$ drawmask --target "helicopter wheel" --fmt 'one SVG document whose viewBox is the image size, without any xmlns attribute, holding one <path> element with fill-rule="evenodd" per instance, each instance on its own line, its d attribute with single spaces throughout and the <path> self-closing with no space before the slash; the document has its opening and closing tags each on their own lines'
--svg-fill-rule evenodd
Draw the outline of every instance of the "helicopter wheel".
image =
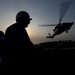
<svg viewBox="0 0 75 75">
<path fill-rule="evenodd" d="M 68 31 L 65 32 L 68 33 Z"/>
</svg>

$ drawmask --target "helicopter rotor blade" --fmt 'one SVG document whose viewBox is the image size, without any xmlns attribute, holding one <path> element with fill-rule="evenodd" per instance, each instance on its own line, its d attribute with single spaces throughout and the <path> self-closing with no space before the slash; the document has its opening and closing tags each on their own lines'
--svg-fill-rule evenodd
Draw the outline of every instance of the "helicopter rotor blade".
<svg viewBox="0 0 75 75">
<path fill-rule="evenodd" d="M 70 6 L 72 2 L 70 1 L 62 3 L 60 5 L 60 13 L 59 22 L 60 24 L 62 20 Z"/>
<path fill-rule="evenodd" d="M 37 25 L 41 27 L 44 26 L 54 26 L 58 24 L 40 24 L 42 25 Z"/>
</svg>

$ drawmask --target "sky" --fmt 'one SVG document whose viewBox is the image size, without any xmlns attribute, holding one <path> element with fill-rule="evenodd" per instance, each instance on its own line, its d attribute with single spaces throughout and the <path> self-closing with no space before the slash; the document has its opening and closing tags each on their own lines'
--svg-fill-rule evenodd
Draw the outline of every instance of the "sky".
<svg viewBox="0 0 75 75">
<path fill-rule="evenodd" d="M 16 14 L 20 11 L 27 11 L 30 15 L 30 16 L 32 19 L 31 23 L 29 25 L 27 29 L 26 27 L 26 29 L 31 40 L 34 44 L 36 44 L 44 42 L 52 41 L 65 40 L 75 40 L 75 24 L 72 26 L 67 35 L 66 32 L 63 33 L 59 35 L 55 36 L 55 38 L 51 40 L 50 38 L 46 38 L 46 37 L 50 31 L 51 36 L 53 33 L 54 25 L 53 27 L 49 26 L 51 27 L 40 27 L 37 25 L 42 24 L 58 24 L 59 22 L 59 17 L 60 11 L 59 13 L 60 9 L 60 4 L 67 1 L 72 1 L 71 5 L 67 11 L 63 19 L 62 18 L 62 22 L 75 22 L 75 0 L 0 0 L 0 30 L 4 32 L 5 33 L 6 28 L 17 21 L 15 21 Z"/>
</svg>

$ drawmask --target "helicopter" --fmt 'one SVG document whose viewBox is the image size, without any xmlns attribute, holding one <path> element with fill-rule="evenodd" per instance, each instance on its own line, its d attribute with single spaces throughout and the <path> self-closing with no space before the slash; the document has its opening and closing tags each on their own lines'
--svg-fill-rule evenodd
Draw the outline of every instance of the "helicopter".
<svg viewBox="0 0 75 75">
<path fill-rule="evenodd" d="M 72 2 L 70 0 L 69 2 L 65 2 L 60 4 L 60 14 L 59 23 L 57 24 L 44 24 L 46 25 L 43 24 L 38 26 L 55 26 L 55 28 L 53 30 L 54 34 L 53 32 L 52 36 L 49 32 L 47 37 L 46 35 L 46 38 L 54 38 L 55 36 L 60 34 L 66 31 L 67 34 L 69 29 L 70 31 L 70 29 L 74 23 L 75 22 L 65 22 L 61 23 L 64 16 L 66 12 L 70 6 Z"/>
</svg>

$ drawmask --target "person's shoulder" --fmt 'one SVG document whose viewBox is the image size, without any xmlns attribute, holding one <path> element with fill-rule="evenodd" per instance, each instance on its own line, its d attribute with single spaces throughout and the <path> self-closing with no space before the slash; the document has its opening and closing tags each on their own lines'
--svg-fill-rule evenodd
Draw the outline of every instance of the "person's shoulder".
<svg viewBox="0 0 75 75">
<path fill-rule="evenodd" d="M 15 24 L 11 24 L 7 29 L 15 27 L 17 24 L 18 23 L 13 23 Z"/>
<path fill-rule="evenodd" d="M 16 25 L 16 23 L 13 24 L 12 24 L 8 27 L 7 27 L 6 31 L 14 29 Z"/>
</svg>

